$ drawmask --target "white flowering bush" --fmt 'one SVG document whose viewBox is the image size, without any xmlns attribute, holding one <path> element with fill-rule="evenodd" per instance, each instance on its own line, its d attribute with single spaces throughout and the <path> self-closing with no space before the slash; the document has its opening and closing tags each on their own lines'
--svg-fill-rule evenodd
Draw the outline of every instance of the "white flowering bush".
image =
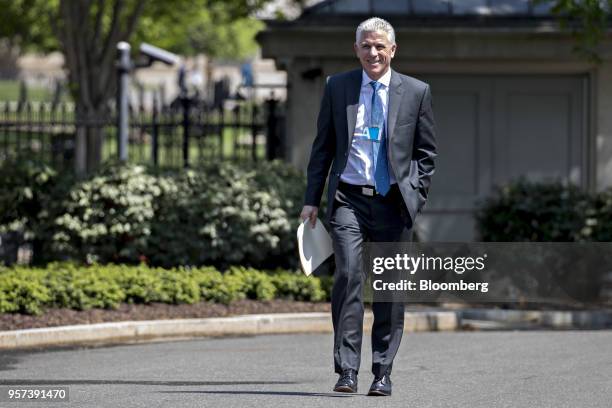
<svg viewBox="0 0 612 408">
<path fill-rule="evenodd" d="M 585 218 L 580 233 L 582 240 L 588 241 L 605 242 L 612 242 L 612 189 L 607 189 L 594 195 L 591 201 L 591 204 L 585 212 Z"/>
<path fill-rule="evenodd" d="M 89 179 L 76 183 L 63 200 L 61 209 L 52 224 L 51 237 L 51 251 L 65 258 L 77 259 L 88 263 L 99 262 L 136 262 L 145 251 L 151 232 L 151 222 L 155 214 L 155 201 L 161 194 L 161 189 L 156 182 L 156 177 L 147 173 L 146 167 L 134 165 L 112 165 L 104 168 Z"/>
<path fill-rule="evenodd" d="M 224 268 L 233 265 L 273 268 L 297 266 L 295 235 L 305 182 L 303 175 L 287 165 L 279 162 L 251 164 L 214 163 L 193 169 L 167 170 L 163 171 L 137 165 L 110 163 L 81 181 L 69 175 L 59 175 L 48 167 L 29 162 L 22 162 L 6 167 L 2 174 L 7 176 L 0 181 L 0 233 L 18 235 L 20 243 L 33 243 L 35 264 L 42 264 L 56 260 L 73 260 L 86 263 L 146 263 L 167 268 L 182 265 L 211 265 Z"/>
<path fill-rule="evenodd" d="M 230 265 L 246 265 L 262 267 L 296 267 L 296 251 L 294 233 L 298 220 L 299 210 L 294 203 L 302 199 L 297 196 L 303 192 L 304 184 L 303 176 L 296 172 L 279 183 L 296 185 L 296 191 L 291 194 L 275 185 L 266 183 L 267 178 L 260 176 L 265 173 L 278 184 L 277 176 L 269 169 L 282 166 L 278 164 L 266 164 L 263 169 L 241 167 L 227 163 L 221 163 L 200 168 L 167 174 L 160 178 L 163 182 L 162 195 L 157 203 L 156 216 L 152 224 L 152 232 L 146 255 L 152 264 L 168 267 L 177 264 L 212 265 L 223 267 Z"/>
</svg>

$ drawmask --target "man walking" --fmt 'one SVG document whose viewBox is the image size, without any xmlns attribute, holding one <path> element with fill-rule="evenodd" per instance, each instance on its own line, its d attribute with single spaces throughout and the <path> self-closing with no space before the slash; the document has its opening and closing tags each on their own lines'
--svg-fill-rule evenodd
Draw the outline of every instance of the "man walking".
<svg viewBox="0 0 612 408">
<path fill-rule="evenodd" d="M 362 68 L 328 77 L 317 122 L 317 134 L 313 144 L 307 172 L 308 181 L 301 218 L 315 224 L 321 198 L 329 171 L 327 219 L 330 223 L 335 255 L 336 270 L 332 292 L 332 316 L 334 331 L 334 369 L 340 376 L 333 390 L 340 392 L 357 392 L 357 379 L 360 363 L 364 308 L 362 297 L 362 242 L 398 242 L 405 229 L 411 230 L 416 216 L 426 201 L 436 155 L 436 145 L 430 88 L 426 83 L 394 71 L 389 67 L 397 49 L 394 29 L 386 20 L 371 17 L 357 27 L 354 48 Z M 374 317 L 372 332 L 372 372 L 375 378 L 367 395 L 391 395 L 392 390 L 390 377 L 393 361 L 400 344 L 404 323 L 404 304 L 399 302 L 374 302 L 372 306 Z"/>
</svg>

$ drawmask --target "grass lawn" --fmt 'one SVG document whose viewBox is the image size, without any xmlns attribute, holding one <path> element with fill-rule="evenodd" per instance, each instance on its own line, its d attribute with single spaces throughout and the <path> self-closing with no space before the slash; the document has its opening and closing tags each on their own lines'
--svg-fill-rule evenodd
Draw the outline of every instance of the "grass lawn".
<svg viewBox="0 0 612 408">
<path fill-rule="evenodd" d="M 0 80 L 0 101 L 18 101 L 20 94 L 20 82 L 12 80 Z M 53 98 L 53 91 L 43 87 L 27 86 L 27 100 L 32 101 L 51 102 Z M 63 94 L 62 100 L 66 100 L 66 96 Z"/>
<path fill-rule="evenodd" d="M 51 157 L 52 145 L 56 146 L 54 157 L 62 156 L 62 146 L 74 149 L 74 143 L 70 142 L 76 131 L 74 123 L 74 106 L 70 104 L 62 104 L 58 110 L 51 111 L 51 104 L 47 102 L 35 102 L 18 112 L 16 102 L 3 104 L 0 97 L 0 160 L 3 155 L 14 156 L 17 151 L 28 150 L 45 162 L 45 156 Z M 216 111 L 198 116 L 192 116 L 192 124 L 189 142 L 189 163 L 194 165 L 199 162 L 220 159 L 252 160 L 253 154 L 251 120 L 251 109 L 248 107 L 238 113 L 227 111 L 222 119 Z M 183 165 L 183 141 L 182 112 L 164 111 L 156 120 L 159 137 L 158 142 L 158 165 L 163 166 L 178 167 Z M 153 115 L 149 112 L 142 112 L 134 115 L 130 122 L 130 138 L 128 152 L 130 162 L 153 163 Z M 102 160 L 116 157 L 118 153 L 117 130 L 111 119 L 94 125 L 103 127 L 105 138 L 102 148 Z M 257 159 L 263 159 L 265 155 L 265 139 L 264 130 L 259 130 L 255 149 Z M 14 92 L 19 83 L 13 83 Z M 4 81 L 4 86 L 8 89 L 8 81 Z M 58 143 L 60 139 L 67 142 Z"/>
<path fill-rule="evenodd" d="M 205 137 L 191 136 L 189 146 L 189 164 L 195 164 L 203 160 L 224 159 L 233 159 L 250 160 L 252 156 L 251 134 L 250 130 L 240 129 L 226 129 L 223 132 L 222 142 L 217 134 L 210 134 Z M 183 162 L 182 128 L 177 128 L 174 135 L 170 137 L 165 134 L 160 135 L 158 151 L 158 164 L 162 166 L 180 166 Z M 137 137 L 138 141 L 133 140 L 128 147 L 129 162 L 152 163 L 152 142 L 150 133 L 143 132 Z M 109 158 L 117 156 L 118 147 L 115 128 L 108 130 L 103 149 L 103 158 Z M 260 134 L 257 138 L 256 155 L 257 159 L 263 159 L 265 155 L 265 136 Z"/>
<path fill-rule="evenodd" d="M 223 137 L 221 141 L 218 134 L 210 134 L 205 137 L 195 135 L 190 138 L 189 153 L 189 163 L 195 165 L 199 162 L 220 159 L 252 160 L 251 133 L 249 129 L 226 129 L 223 130 Z M 47 161 L 51 158 L 52 142 L 55 141 L 56 149 L 66 146 L 70 146 L 74 129 L 63 128 L 63 132 L 56 134 L 41 132 L 17 132 L 0 128 L 0 154 L 16 155 L 17 151 L 30 151 L 40 160 Z M 182 128 L 176 127 L 172 135 L 165 133 L 160 134 L 158 153 L 158 162 L 159 166 L 178 167 L 183 165 Z M 149 132 L 139 132 L 139 129 L 131 128 L 132 138 L 128 147 L 129 161 L 137 163 L 152 163 L 152 138 Z M 103 161 L 117 156 L 118 148 L 116 137 L 116 127 L 108 126 L 105 133 L 105 138 L 102 149 L 102 155 Z M 265 137 L 262 133 L 257 136 L 256 154 L 258 159 L 263 159 L 265 155 Z M 55 155 L 56 159 L 62 156 L 59 150 Z"/>
</svg>

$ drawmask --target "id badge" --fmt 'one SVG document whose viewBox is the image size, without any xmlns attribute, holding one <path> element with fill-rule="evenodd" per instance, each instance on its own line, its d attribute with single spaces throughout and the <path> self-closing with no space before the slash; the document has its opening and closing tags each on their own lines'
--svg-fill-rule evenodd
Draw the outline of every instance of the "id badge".
<svg viewBox="0 0 612 408">
<path fill-rule="evenodd" d="M 379 127 L 368 127 L 367 129 L 370 142 L 371 141 L 380 142 L 381 134 L 381 128 Z"/>
</svg>

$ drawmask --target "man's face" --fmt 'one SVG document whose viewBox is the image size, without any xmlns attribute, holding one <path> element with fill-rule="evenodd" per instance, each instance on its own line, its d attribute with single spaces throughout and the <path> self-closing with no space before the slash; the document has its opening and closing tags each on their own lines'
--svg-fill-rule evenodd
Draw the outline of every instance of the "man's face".
<svg viewBox="0 0 612 408">
<path fill-rule="evenodd" d="M 389 68 L 391 60 L 395 55 L 396 45 L 391 43 L 388 38 L 386 33 L 381 31 L 373 32 L 362 32 L 360 40 L 354 44 L 354 48 L 363 68 L 371 79 L 377 80 L 385 74 Z"/>
</svg>

